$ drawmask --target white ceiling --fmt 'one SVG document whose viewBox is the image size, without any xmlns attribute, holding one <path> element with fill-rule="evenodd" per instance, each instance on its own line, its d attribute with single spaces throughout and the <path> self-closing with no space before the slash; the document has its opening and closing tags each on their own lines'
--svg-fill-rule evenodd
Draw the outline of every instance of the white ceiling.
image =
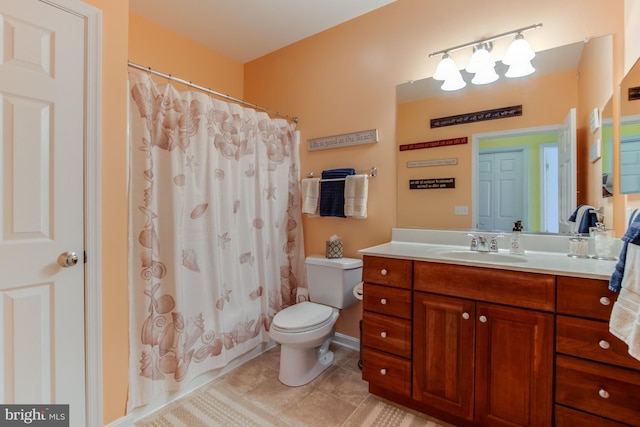
<svg viewBox="0 0 640 427">
<path fill-rule="evenodd" d="M 130 11 L 142 16 L 198 42 L 243 64 L 257 58 L 390 3 L 396 0 L 179 0 L 130 0 Z"/>
</svg>

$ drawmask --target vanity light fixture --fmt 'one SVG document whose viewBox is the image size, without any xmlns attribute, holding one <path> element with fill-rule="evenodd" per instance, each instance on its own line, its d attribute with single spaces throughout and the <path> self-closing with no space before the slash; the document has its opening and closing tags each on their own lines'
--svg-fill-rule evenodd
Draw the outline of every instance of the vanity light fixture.
<svg viewBox="0 0 640 427">
<path fill-rule="evenodd" d="M 431 53 L 429 57 L 444 54 L 433 76 L 434 80 L 443 80 L 444 82 L 441 87 L 444 90 L 457 90 L 465 87 L 466 83 L 449 53 L 473 46 L 473 54 L 465 71 L 475 74 L 471 82 L 478 85 L 490 83 L 496 81 L 499 77 L 495 70 L 495 61 L 491 58 L 492 42 L 502 38 L 515 35 L 515 39 L 508 48 L 502 62 L 510 67 L 505 74 L 506 77 L 520 77 L 528 75 L 534 72 L 535 68 L 530 64 L 535 55 L 529 44 L 524 38 L 522 33 L 540 28 L 543 24 L 537 24 L 500 34 L 495 36 Z"/>
<path fill-rule="evenodd" d="M 449 54 L 445 53 L 436 70 L 433 76 L 434 79 L 444 81 L 440 89 L 447 91 L 452 91 L 460 89 L 466 86 L 466 82 L 463 80 L 462 76 L 455 63 Z"/>
</svg>

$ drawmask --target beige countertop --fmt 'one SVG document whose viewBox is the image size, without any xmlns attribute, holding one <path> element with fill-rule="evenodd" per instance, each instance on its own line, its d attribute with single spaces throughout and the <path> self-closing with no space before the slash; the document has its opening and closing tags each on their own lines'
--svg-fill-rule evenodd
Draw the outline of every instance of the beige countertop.
<svg viewBox="0 0 640 427">
<path fill-rule="evenodd" d="M 480 253 L 469 250 L 467 231 L 416 230 L 412 229 L 393 229 L 392 241 L 357 251 L 362 255 L 366 255 L 465 265 L 508 270 L 607 280 L 609 280 L 617 261 L 568 257 L 568 236 L 543 236 L 537 235 L 525 236 L 525 255 L 510 255 L 508 250 L 501 249 L 496 253 Z M 492 233 L 476 233 L 491 237 Z M 527 251 L 527 244 L 534 249 Z M 509 239 L 507 235 L 499 239 Z"/>
</svg>

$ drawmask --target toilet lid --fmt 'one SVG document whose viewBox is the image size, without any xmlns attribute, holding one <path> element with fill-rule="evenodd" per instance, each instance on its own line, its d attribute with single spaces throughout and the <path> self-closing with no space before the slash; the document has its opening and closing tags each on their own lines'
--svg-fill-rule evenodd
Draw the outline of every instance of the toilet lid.
<svg viewBox="0 0 640 427">
<path fill-rule="evenodd" d="M 277 313 L 273 320 L 272 325 L 281 330 L 289 332 L 301 331 L 313 329 L 329 321 L 333 312 L 333 308 L 328 306 L 323 305 L 310 302 L 301 302 L 285 309 Z"/>
</svg>

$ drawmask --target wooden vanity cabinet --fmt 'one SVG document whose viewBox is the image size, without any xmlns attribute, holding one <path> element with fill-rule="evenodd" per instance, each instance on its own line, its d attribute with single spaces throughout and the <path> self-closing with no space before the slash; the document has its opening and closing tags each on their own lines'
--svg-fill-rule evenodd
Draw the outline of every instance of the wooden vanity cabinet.
<svg viewBox="0 0 640 427">
<path fill-rule="evenodd" d="M 607 289 L 608 282 L 601 280 L 559 277 L 557 287 L 558 292 L 556 346 L 556 407 L 555 411 L 556 427 L 589 426 L 609 427 L 618 426 L 640 426 L 640 361 L 628 355 L 628 346 L 610 333 L 608 323 L 612 307 L 617 295 Z"/>
<path fill-rule="evenodd" d="M 415 261 L 414 266 L 413 370 L 412 399 L 479 425 L 504 426 L 549 426 L 552 420 L 553 358 L 553 314 L 555 291 L 555 276 Z"/>
<path fill-rule="evenodd" d="M 363 296 L 362 345 L 363 379 L 376 386 L 401 396 L 409 397 L 411 390 L 411 325 L 412 313 L 411 309 L 412 261 L 396 259 L 363 256 L 363 276 L 364 286 Z"/>
</svg>

